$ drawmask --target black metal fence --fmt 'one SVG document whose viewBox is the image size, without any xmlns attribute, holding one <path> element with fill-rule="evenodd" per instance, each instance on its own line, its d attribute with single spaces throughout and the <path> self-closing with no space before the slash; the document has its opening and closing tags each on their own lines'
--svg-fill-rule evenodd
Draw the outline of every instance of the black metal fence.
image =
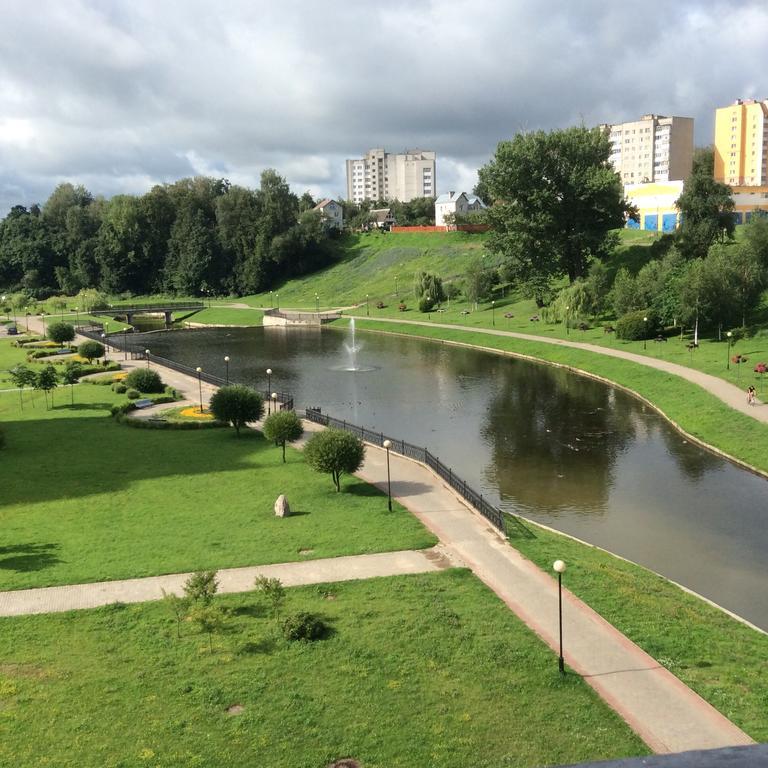
<svg viewBox="0 0 768 768">
<path fill-rule="evenodd" d="M 104 336 L 103 325 L 96 323 L 85 326 L 80 326 L 76 328 L 77 333 L 88 338 L 104 343 L 115 350 L 129 354 L 132 360 L 148 360 L 181 373 L 201 380 L 215 386 L 224 386 L 235 382 L 205 371 L 198 372 L 197 369 L 154 354 L 147 354 L 147 350 L 141 345 L 129 342 L 131 334 L 117 332 Z M 278 396 L 272 399 L 272 392 L 261 392 L 265 402 L 269 399 L 279 404 L 282 410 L 294 410 L 294 399 L 289 393 L 281 392 L 273 392 Z"/>
<path fill-rule="evenodd" d="M 350 432 L 366 442 L 382 447 L 385 439 L 391 442 L 390 450 L 425 464 L 430 468 L 498 529 L 506 535 L 513 533 L 507 529 L 507 523 L 511 523 L 516 534 L 531 537 L 532 533 L 519 517 L 510 513 L 506 513 L 489 502 L 444 464 L 426 448 L 414 445 L 403 440 L 386 436 L 383 432 L 378 432 L 323 414 L 319 409 L 309 408 L 305 410 L 305 418 L 315 423 L 340 429 Z"/>
</svg>

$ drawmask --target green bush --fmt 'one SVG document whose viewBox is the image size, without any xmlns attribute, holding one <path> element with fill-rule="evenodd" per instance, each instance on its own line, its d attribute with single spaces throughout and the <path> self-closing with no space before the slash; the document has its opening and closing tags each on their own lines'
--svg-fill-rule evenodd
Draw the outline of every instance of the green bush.
<svg viewBox="0 0 768 768">
<path fill-rule="evenodd" d="M 326 635 L 329 628 L 326 622 L 320 616 L 306 612 L 298 612 L 287 617 L 282 623 L 281 628 L 284 638 L 289 641 L 311 641 L 320 639 Z"/>
<path fill-rule="evenodd" d="M 306 463 L 314 470 L 323 473 L 330 473 L 337 492 L 340 492 L 340 478 L 343 473 L 351 474 L 358 470 L 362 464 L 365 453 L 365 447 L 362 441 L 354 435 L 339 429 L 329 428 L 313 435 L 306 444 L 304 454 Z"/>
<path fill-rule="evenodd" d="M 90 363 L 95 359 L 103 357 L 105 353 L 105 348 L 101 343 L 91 340 L 80 343 L 78 350 L 78 354 Z"/>
<path fill-rule="evenodd" d="M 260 394 L 254 389 L 241 385 L 232 385 L 219 388 L 210 399 L 210 410 L 218 421 L 230 423 L 235 429 L 238 437 L 240 433 L 240 429 L 250 422 L 257 421 L 263 415 L 263 402 Z"/>
<path fill-rule="evenodd" d="M 75 336 L 74 326 L 69 323 L 63 322 L 55 322 L 50 324 L 49 325 L 47 331 L 48 338 L 56 343 L 61 344 L 74 340 Z"/>
<path fill-rule="evenodd" d="M 127 389 L 126 395 L 129 400 L 135 400 L 140 398 L 141 394 L 138 390 L 134 389 Z"/>
<path fill-rule="evenodd" d="M 126 385 L 143 393 L 163 393 L 165 386 L 159 374 L 154 370 L 147 368 L 140 367 L 135 369 L 129 373 L 125 380 Z"/>
<path fill-rule="evenodd" d="M 128 388 L 123 382 L 119 382 L 114 384 L 112 388 L 115 393 L 120 394 L 125 394 Z"/>
<path fill-rule="evenodd" d="M 650 338 L 658 333 L 659 329 L 659 320 L 657 315 L 651 310 L 641 310 L 627 313 L 618 319 L 616 326 L 616 336 L 621 339 L 628 340 L 638 340 Z"/>
<path fill-rule="evenodd" d="M 419 299 L 418 307 L 420 312 L 425 313 L 430 312 L 433 308 L 436 302 L 430 297 L 425 295 Z"/>
</svg>

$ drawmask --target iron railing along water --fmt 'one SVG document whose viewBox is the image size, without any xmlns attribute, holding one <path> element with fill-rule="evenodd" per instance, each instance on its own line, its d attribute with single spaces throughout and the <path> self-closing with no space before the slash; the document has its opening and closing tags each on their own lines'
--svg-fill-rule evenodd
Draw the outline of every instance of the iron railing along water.
<svg viewBox="0 0 768 768">
<path fill-rule="evenodd" d="M 195 368 L 151 353 L 147 356 L 147 350 L 140 345 L 128 342 L 129 334 L 117 332 L 103 336 L 103 324 L 94 323 L 87 326 L 78 326 L 76 330 L 78 334 L 100 342 L 104 342 L 110 347 L 117 351 L 129 354 L 132 360 L 146 360 L 194 378 L 198 378 L 207 383 L 218 387 L 238 382 L 204 371 L 199 371 Z M 294 401 L 292 395 L 284 392 L 274 391 L 277 396 L 274 400 L 281 406 L 281 410 L 294 410 Z M 273 392 L 261 392 L 265 402 L 272 399 Z"/>
<path fill-rule="evenodd" d="M 477 492 L 425 447 L 417 446 L 400 439 L 386 436 L 383 432 L 371 430 L 328 415 L 315 408 L 307 408 L 305 412 L 305 419 L 324 426 L 337 428 L 352 433 L 365 442 L 381 447 L 386 439 L 392 443 L 389 450 L 425 464 L 431 469 L 474 508 L 479 512 L 504 534 L 510 535 L 507 524 L 511 523 L 515 530 L 514 534 L 529 537 L 533 535 L 530 530 L 517 515 L 503 511 L 489 502 L 483 495 Z"/>
</svg>

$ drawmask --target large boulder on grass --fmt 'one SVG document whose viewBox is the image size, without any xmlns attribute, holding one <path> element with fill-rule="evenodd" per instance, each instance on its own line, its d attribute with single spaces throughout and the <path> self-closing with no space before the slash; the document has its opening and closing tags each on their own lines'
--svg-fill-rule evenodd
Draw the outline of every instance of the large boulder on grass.
<svg viewBox="0 0 768 768">
<path fill-rule="evenodd" d="M 285 495 L 281 494 L 277 499 L 274 506 L 274 510 L 275 516 L 280 517 L 287 517 L 291 515 L 290 507 Z"/>
</svg>

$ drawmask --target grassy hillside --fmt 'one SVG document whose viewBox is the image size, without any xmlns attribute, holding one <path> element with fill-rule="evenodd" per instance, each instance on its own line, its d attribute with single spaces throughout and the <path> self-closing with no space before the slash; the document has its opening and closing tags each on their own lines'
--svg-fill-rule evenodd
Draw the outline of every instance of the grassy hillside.
<svg viewBox="0 0 768 768">
<path fill-rule="evenodd" d="M 366 293 L 373 300 L 381 297 L 394 298 L 397 277 L 398 293 L 411 297 L 414 272 L 421 270 L 437 273 L 447 280 L 461 276 L 473 258 L 483 257 L 485 236 L 481 234 L 451 233 L 375 233 L 347 235 L 341 242 L 339 262 L 321 271 L 289 281 L 271 291 L 241 299 L 254 307 L 267 307 L 278 303 L 273 293 L 279 295 L 280 306 L 314 309 L 316 293 L 321 307 L 345 306 L 365 301 Z"/>
</svg>

